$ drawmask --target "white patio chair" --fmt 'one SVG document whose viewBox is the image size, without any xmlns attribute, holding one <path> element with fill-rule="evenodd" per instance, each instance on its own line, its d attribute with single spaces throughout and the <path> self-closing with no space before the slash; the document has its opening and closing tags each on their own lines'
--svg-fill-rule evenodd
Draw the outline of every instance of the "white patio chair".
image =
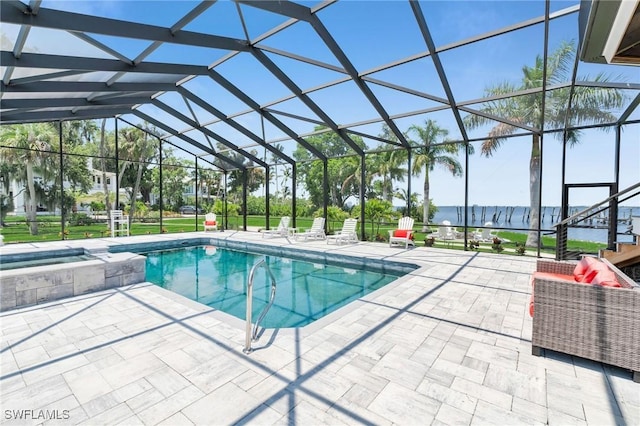
<svg viewBox="0 0 640 426">
<path fill-rule="evenodd" d="M 310 229 L 306 230 L 305 232 L 296 234 L 296 239 L 304 238 L 305 242 L 308 238 L 315 239 L 326 239 L 326 235 L 324 230 L 325 218 L 323 217 L 318 217 L 314 219 L 314 220 Z"/>
<path fill-rule="evenodd" d="M 491 229 L 491 226 L 493 226 L 493 222 L 489 221 L 484 224 L 484 228 L 482 229 L 477 229 L 474 235 L 474 238 L 479 241 L 485 242 L 492 241 L 497 235 L 494 234 L 494 230 Z"/>
<path fill-rule="evenodd" d="M 115 237 L 119 234 L 124 234 L 125 236 L 129 236 L 129 219 L 128 215 L 124 215 L 122 210 L 110 210 L 110 223 L 111 237 Z"/>
<path fill-rule="evenodd" d="M 402 217 L 398 223 L 398 228 L 395 230 L 389 230 L 389 243 L 390 247 L 394 244 L 404 244 L 406 249 L 410 245 L 415 246 L 414 241 L 412 239 L 413 231 L 414 219 L 410 217 Z"/>
<path fill-rule="evenodd" d="M 356 219 L 345 219 L 341 230 L 337 234 L 327 236 L 327 245 L 331 241 L 335 241 L 335 244 L 349 243 L 353 243 L 358 242 L 358 239 L 356 231 L 358 220 Z"/>
<path fill-rule="evenodd" d="M 280 220 L 278 227 L 274 229 L 268 230 L 262 230 L 262 238 L 265 238 L 265 236 L 276 237 L 288 237 L 289 233 L 289 229 L 290 217 L 286 216 L 282 216 Z"/>
<path fill-rule="evenodd" d="M 443 240 L 452 240 L 456 238 L 456 236 L 450 222 L 446 220 L 442 221 L 442 225 L 438 227 L 438 231 L 436 235 L 436 238 Z"/>
<path fill-rule="evenodd" d="M 217 223 L 217 219 L 216 214 L 212 213 L 208 213 L 205 215 L 205 219 L 203 223 L 204 229 L 204 231 L 210 230 L 214 230 L 214 231 L 218 229 Z"/>
</svg>

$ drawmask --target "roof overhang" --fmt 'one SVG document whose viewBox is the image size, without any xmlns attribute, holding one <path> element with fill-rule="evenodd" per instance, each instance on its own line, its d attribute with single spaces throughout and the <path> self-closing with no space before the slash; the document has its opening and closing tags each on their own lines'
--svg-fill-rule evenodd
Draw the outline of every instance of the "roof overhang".
<svg viewBox="0 0 640 426">
<path fill-rule="evenodd" d="M 581 44 L 580 53 L 580 60 L 587 62 L 624 64 L 629 65 L 640 65 L 640 0 L 581 0 L 579 23 Z"/>
</svg>

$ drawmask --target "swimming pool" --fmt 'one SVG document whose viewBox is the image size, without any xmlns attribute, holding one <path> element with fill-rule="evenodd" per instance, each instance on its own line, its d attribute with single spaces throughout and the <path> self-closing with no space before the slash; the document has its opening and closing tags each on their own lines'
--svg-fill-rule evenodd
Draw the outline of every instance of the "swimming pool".
<svg viewBox="0 0 640 426">
<path fill-rule="evenodd" d="M 277 290 L 273 305 L 261 324 L 266 328 L 283 328 L 304 326 L 353 301 L 382 287 L 403 275 L 408 271 L 373 271 L 355 267 L 333 265 L 321 260 L 309 261 L 209 246 L 198 246 L 146 253 L 146 279 L 161 287 L 244 320 L 246 305 L 246 285 L 251 267 L 264 258 L 276 278 Z M 255 319 L 268 302 L 270 285 L 264 269 L 257 269 L 254 281 L 253 315 Z"/>
</svg>

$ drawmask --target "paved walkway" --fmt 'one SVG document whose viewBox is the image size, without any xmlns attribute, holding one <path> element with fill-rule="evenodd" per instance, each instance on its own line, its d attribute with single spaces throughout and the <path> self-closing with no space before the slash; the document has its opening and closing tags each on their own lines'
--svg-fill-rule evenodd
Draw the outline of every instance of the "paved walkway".
<svg viewBox="0 0 640 426">
<path fill-rule="evenodd" d="M 422 266 L 415 272 L 305 328 L 264 333 L 251 355 L 242 354 L 245 323 L 149 284 L 141 284 L 0 314 L 2 334 L 0 382 L 3 424 L 163 424 L 167 425 L 290 424 L 381 424 L 415 425 L 474 424 L 543 424 L 640 425 L 640 385 L 632 381 L 630 372 L 548 351 L 545 357 L 531 356 L 531 320 L 524 310 L 529 297 L 529 275 L 536 265 L 533 258 L 426 248 L 407 250 L 369 242 L 338 247 L 318 242 L 295 242 L 280 238 L 262 240 L 258 234 L 224 232 L 215 236 L 279 245 L 293 244 L 305 249 L 408 261 Z M 14 251 L 27 250 L 29 245 L 2 247 Z M 34 420 L 14 420 L 18 416 L 41 417 Z M 104 239 L 90 243 L 98 245 L 114 240 Z M 54 415 L 60 420 L 43 420 Z M 177 238 L 174 234 L 156 238 Z M 68 246 L 81 243 L 59 242 Z"/>
</svg>

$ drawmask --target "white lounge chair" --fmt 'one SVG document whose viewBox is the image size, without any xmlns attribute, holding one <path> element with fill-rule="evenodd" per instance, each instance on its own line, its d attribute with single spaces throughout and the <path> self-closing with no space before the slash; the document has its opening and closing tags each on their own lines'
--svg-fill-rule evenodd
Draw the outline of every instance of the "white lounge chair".
<svg viewBox="0 0 640 426">
<path fill-rule="evenodd" d="M 474 235 L 474 239 L 484 242 L 492 241 L 497 236 L 491 228 L 493 224 L 490 220 L 484 224 L 484 229 L 477 229 Z"/>
<path fill-rule="evenodd" d="M 335 241 L 335 244 L 349 243 L 353 243 L 358 242 L 358 239 L 356 231 L 358 220 L 356 219 L 345 219 L 344 223 L 341 230 L 337 234 L 327 236 L 327 245 L 331 241 Z"/>
<path fill-rule="evenodd" d="M 414 219 L 410 217 L 402 217 L 398 223 L 398 228 L 395 230 L 389 230 L 389 243 L 390 247 L 394 244 L 404 244 L 406 249 L 410 245 L 415 246 L 414 242 L 412 238 L 413 232 Z"/>
<path fill-rule="evenodd" d="M 210 230 L 214 230 L 214 231 L 218 229 L 217 223 L 217 219 L 216 214 L 212 213 L 208 213 L 205 215 L 205 219 L 203 223 L 204 229 L 204 231 Z"/>
<path fill-rule="evenodd" d="M 288 237 L 289 233 L 289 229 L 290 217 L 286 216 L 282 216 L 280 220 L 278 227 L 276 229 L 266 230 L 262 231 L 262 239 L 266 236 L 275 237 Z"/>
<path fill-rule="evenodd" d="M 305 232 L 296 234 L 296 239 L 304 238 L 305 242 L 308 238 L 317 239 L 326 239 L 326 235 L 324 230 L 325 218 L 323 217 L 318 217 L 314 219 L 314 220 L 310 229 L 306 230 Z"/>
</svg>

